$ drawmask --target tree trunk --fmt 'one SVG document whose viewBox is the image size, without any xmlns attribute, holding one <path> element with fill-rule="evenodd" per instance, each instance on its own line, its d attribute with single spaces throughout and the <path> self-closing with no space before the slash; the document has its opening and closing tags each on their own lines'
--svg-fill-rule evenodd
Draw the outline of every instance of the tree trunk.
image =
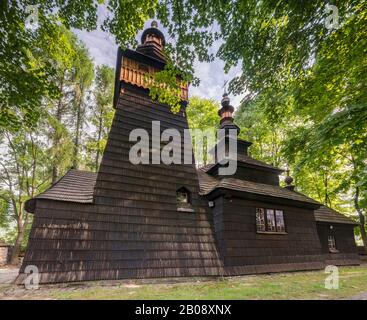
<svg viewBox="0 0 367 320">
<path fill-rule="evenodd" d="M 63 74 L 61 81 L 59 89 L 60 89 L 61 95 L 60 95 L 57 107 L 56 114 L 56 120 L 61 123 L 62 111 L 62 104 L 63 94 L 62 96 L 63 90 L 63 82 L 64 76 Z M 52 184 L 53 184 L 57 181 L 58 177 L 58 172 L 57 157 L 56 154 L 52 162 Z M 59 144 L 60 142 L 60 138 L 57 129 L 55 129 L 54 135 L 52 139 L 53 149 L 55 150 Z"/>
<path fill-rule="evenodd" d="M 357 210 L 359 217 L 359 219 L 360 231 L 364 247 L 364 248 L 367 254 L 367 238 L 365 226 L 365 217 L 362 211 L 359 206 L 359 187 L 356 187 L 356 191 L 354 199 L 354 205 L 356 210 Z"/>
<path fill-rule="evenodd" d="M 102 107 L 101 110 L 99 118 L 98 136 L 97 145 L 97 150 L 95 164 L 95 168 L 97 172 L 98 170 L 99 165 L 100 149 L 100 143 L 102 134 L 103 116 Z"/>
<path fill-rule="evenodd" d="M 52 181 L 51 181 L 53 185 L 57 180 L 58 174 L 58 171 L 56 165 L 53 165 L 52 170 Z"/>
<path fill-rule="evenodd" d="M 73 167 L 74 169 L 78 169 L 78 156 L 79 152 L 80 136 L 81 127 L 82 121 L 81 116 L 82 108 L 82 99 L 81 97 L 80 100 L 78 104 L 77 115 L 75 131 L 74 149 L 73 160 Z M 81 96 L 82 97 L 82 93 Z"/>
<path fill-rule="evenodd" d="M 15 243 L 13 249 L 11 253 L 10 260 L 10 264 L 15 265 L 17 265 L 19 262 L 19 257 L 21 246 L 22 240 L 23 242 L 25 228 L 24 227 L 22 220 L 21 222 L 21 217 L 19 217 L 17 221 L 18 226 L 17 227 L 18 231 Z"/>
</svg>

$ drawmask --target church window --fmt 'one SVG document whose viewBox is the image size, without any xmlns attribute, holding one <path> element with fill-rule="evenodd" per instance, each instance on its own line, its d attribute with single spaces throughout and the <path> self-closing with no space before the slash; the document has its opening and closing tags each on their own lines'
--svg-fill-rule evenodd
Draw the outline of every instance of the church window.
<svg viewBox="0 0 367 320">
<path fill-rule="evenodd" d="M 328 238 L 328 247 L 330 252 L 338 252 L 336 246 L 336 244 L 335 237 L 331 235 L 329 235 Z"/>
<path fill-rule="evenodd" d="M 191 198 L 189 190 L 184 187 L 182 187 L 176 191 L 176 195 L 177 203 L 178 206 L 189 206 L 191 203 Z"/>
<path fill-rule="evenodd" d="M 276 210 L 275 212 L 276 228 L 277 232 L 285 232 L 285 226 L 284 222 L 283 211 L 281 210 Z"/>
<path fill-rule="evenodd" d="M 267 209 L 267 231 L 271 231 L 272 232 L 276 231 L 276 227 L 274 214 L 274 210 L 272 209 Z"/>
<path fill-rule="evenodd" d="M 283 210 L 268 209 L 260 208 L 256 208 L 256 227 L 258 232 L 284 233 L 285 233 L 285 224 L 284 219 Z"/>
<path fill-rule="evenodd" d="M 264 209 L 262 208 L 256 208 L 256 217 L 257 231 L 265 231 L 265 218 Z"/>
</svg>

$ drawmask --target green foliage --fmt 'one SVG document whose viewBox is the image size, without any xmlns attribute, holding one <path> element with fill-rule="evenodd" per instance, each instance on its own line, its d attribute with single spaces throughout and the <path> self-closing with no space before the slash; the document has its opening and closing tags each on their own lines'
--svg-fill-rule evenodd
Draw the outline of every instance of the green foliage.
<svg viewBox="0 0 367 320">
<path fill-rule="evenodd" d="M 190 98 L 186 113 L 190 130 L 192 143 L 197 165 L 207 165 L 212 159 L 208 158 L 208 151 L 215 145 L 216 129 L 219 124 L 218 110 L 220 109 L 220 104 L 214 100 L 195 97 Z"/>
<path fill-rule="evenodd" d="M 92 59 L 90 58 L 88 50 L 82 42 L 76 41 L 76 55 L 72 70 L 73 92 L 73 101 L 72 101 L 74 120 L 74 130 L 73 134 L 74 138 L 73 167 L 77 170 L 79 162 L 79 155 L 81 147 L 81 141 L 84 135 L 83 132 L 83 128 L 86 122 L 86 107 L 89 102 L 90 98 L 88 91 L 92 83 L 94 76 L 94 67 Z"/>
<path fill-rule="evenodd" d="M 196 85 L 200 82 L 195 76 L 193 68 L 195 61 L 212 62 L 215 56 L 225 61 L 225 71 L 240 63 L 242 74 L 231 81 L 229 88 L 232 93 L 245 93 L 244 103 L 236 114 L 236 121 L 242 128 L 242 136 L 256 142 L 252 149 L 253 155 L 279 166 L 289 166 L 294 174 L 299 189 L 327 204 L 342 208 L 346 203 L 365 215 L 367 210 L 367 173 L 366 169 L 367 139 L 366 135 L 367 101 L 367 61 L 366 57 L 367 11 L 367 0 L 337 0 L 332 3 L 338 8 L 339 24 L 338 29 L 328 29 L 325 25 L 328 14 L 325 1 L 221 1 L 164 0 L 92 1 L 17 1 L 1 2 L 0 23 L 0 128 L 10 133 L 25 128 L 38 128 L 41 113 L 47 112 L 52 161 L 56 176 L 70 165 L 68 147 L 73 136 L 74 145 L 78 146 L 86 113 L 85 98 L 92 77 L 86 52 L 68 30 L 72 28 L 92 30 L 97 28 L 97 8 L 104 4 L 108 12 L 107 17 L 101 24 L 104 30 L 113 34 L 121 47 L 135 46 L 135 36 L 148 18 L 157 17 L 166 30 L 171 43 L 166 46 L 167 67 L 156 75 L 151 90 L 151 96 L 171 105 L 174 112 L 178 110 L 180 92 L 177 79 Z M 28 16 L 25 8 L 30 4 L 38 4 L 39 27 L 35 30 L 27 29 L 25 23 Z M 97 153 L 101 151 L 104 139 L 102 134 L 89 145 Z M 188 116 L 193 125 L 206 127 L 210 122 L 191 120 L 198 116 L 188 108 Z M 110 111 L 103 112 L 92 121 L 102 120 L 104 128 L 108 128 Z M 196 107 L 212 115 L 214 125 L 214 109 L 200 102 Z M 222 43 L 216 53 L 210 48 L 216 39 Z M 98 108 L 107 105 L 96 96 Z M 72 133 L 67 129 L 72 122 L 75 128 Z M 109 100 L 111 92 L 100 93 Z M 61 150 L 57 150 L 62 142 L 66 142 Z"/>
<path fill-rule="evenodd" d="M 0 52 L 2 64 L 2 83 L 9 83 L 10 87 L 3 92 L 3 101 L 8 101 L 2 110 L 2 125 L 16 125 L 23 118 L 32 124 L 37 117 L 37 107 L 41 97 L 55 92 L 50 76 L 55 72 L 53 66 L 30 68 L 32 60 L 31 56 L 36 48 L 47 51 L 52 49 L 44 35 L 52 33 L 55 22 L 61 22 L 67 29 L 74 28 L 90 30 L 97 28 L 97 10 L 102 4 L 108 10 L 107 17 L 101 23 L 102 29 L 113 34 L 121 47 L 136 46 L 135 36 L 143 27 L 145 21 L 154 16 L 159 19 L 167 31 L 171 44 L 166 49 L 170 62 L 161 75 L 157 75 L 157 82 L 162 81 L 167 85 L 168 91 L 161 90 L 158 84 L 152 94 L 177 108 L 176 76 L 175 71 L 182 70 L 186 73 L 184 80 L 196 85 L 200 79 L 195 78 L 193 67 L 195 61 L 213 61 L 215 55 L 225 62 L 227 70 L 240 62 L 243 73 L 231 82 L 230 88 L 234 93 L 247 92 L 247 98 L 251 98 L 259 92 L 273 88 L 275 83 L 279 83 L 290 78 L 299 78 L 308 68 L 322 48 L 332 44 L 338 53 L 345 53 L 351 40 L 359 41 L 358 46 L 353 46 L 354 53 L 360 54 L 365 47 L 363 37 L 365 33 L 366 0 L 334 1 L 340 17 L 340 29 L 335 31 L 324 26 L 329 13 L 325 9 L 325 2 L 321 0 L 304 2 L 290 1 L 279 1 L 275 3 L 271 1 L 211 1 L 209 6 L 207 1 L 181 1 L 151 0 L 129 1 L 88 1 L 77 4 L 60 1 L 13 1 L 3 10 L 1 28 L 2 38 L 6 40 Z M 27 16 L 26 9 L 27 4 L 37 4 L 39 16 L 39 29 L 34 33 L 24 28 Z M 218 51 L 214 53 L 210 48 L 218 38 L 222 43 Z M 26 65 L 29 81 L 21 82 L 19 77 L 24 71 Z M 23 96 L 13 101 L 10 92 L 21 92 Z M 329 61 L 336 65 L 334 57 L 330 55 Z M 345 56 L 345 61 L 354 61 L 349 56 Z M 33 88 L 29 88 L 30 82 L 35 84 Z M 350 67 L 351 72 L 359 72 Z"/>
<path fill-rule="evenodd" d="M 114 112 L 112 104 L 113 99 L 114 77 L 114 70 L 106 65 L 102 65 L 97 67 L 96 71 L 95 88 L 93 93 L 95 98 L 89 118 L 89 121 L 93 127 L 92 134 L 88 137 L 86 146 L 87 152 L 85 160 L 87 167 L 95 171 L 98 169 L 100 160 L 107 141 L 108 133 L 112 123 Z"/>
<path fill-rule="evenodd" d="M 49 185 L 50 179 L 48 172 L 48 154 L 44 144 L 45 138 L 43 129 L 31 130 L 28 128 L 23 128 L 15 132 L 6 131 L 2 133 L 0 144 L 1 149 L 6 150 L 0 157 L 0 196 L 1 200 L 0 223 L 3 230 L 5 230 L 4 238 L 7 242 L 15 244 L 14 252 L 18 252 L 26 245 L 31 219 L 29 213 L 25 212 L 24 207 L 25 201 L 33 197 L 44 190 Z"/>
<path fill-rule="evenodd" d="M 154 99 L 158 99 L 162 103 L 168 104 L 171 108 L 172 113 L 176 113 L 180 111 L 181 105 L 181 90 L 180 86 L 181 80 L 178 80 L 179 70 L 176 69 L 172 63 L 168 62 L 163 71 L 157 72 L 153 75 L 153 81 L 150 82 L 149 87 L 149 95 Z"/>
<path fill-rule="evenodd" d="M 298 190 L 326 204 L 346 213 L 359 212 L 366 215 L 366 169 L 367 161 L 366 134 L 367 130 L 366 51 L 367 14 L 366 1 L 336 1 L 335 4 L 339 10 L 339 25 L 337 29 L 327 29 L 324 24 L 327 13 L 324 12 L 324 5 L 320 1 L 301 3 L 278 2 L 272 9 L 267 1 L 248 7 L 251 17 L 243 22 L 246 30 L 245 40 L 236 47 L 225 43 L 220 50 L 220 55 L 224 58 L 232 52 L 233 63 L 244 57 L 242 64 L 243 74 L 232 82 L 231 87 L 235 92 L 242 92 L 245 88 L 248 93 L 242 106 L 236 116 L 237 123 L 243 128 L 243 134 L 256 141 L 251 151 L 260 158 L 269 161 L 276 155 L 277 161 L 272 162 L 289 166 L 294 177 Z M 274 140 L 277 148 L 273 151 Z"/>
<path fill-rule="evenodd" d="M 91 29 L 96 27 L 96 11 L 97 7 L 92 0 L 86 1 L 82 3 L 58 1 L 1 1 L 0 20 L 0 127 L 18 131 L 23 123 L 29 127 L 35 127 L 41 111 L 40 105 L 44 97 L 56 98 L 58 91 L 53 81 L 57 68 L 48 58 L 57 55 L 60 51 L 54 47 L 59 47 L 58 27 L 57 23 L 62 22 L 68 28 L 73 27 Z M 38 11 L 38 26 L 36 30 L 27 29 L 26 22 L 29 18 L 28 5 L 37 5 Z"/>
<path fill-rule="evenodd" d="M 190 129 L 199 129 L 204 130 L 217 128 L 219 124 L 219 120 L 218 111 L 220 109 L 220 105 L 218 102 L 211 99 L 206 99 L 194 96 L 190 98 L 188 107 L 187 108 L 187 116 Z"/>
</svg>

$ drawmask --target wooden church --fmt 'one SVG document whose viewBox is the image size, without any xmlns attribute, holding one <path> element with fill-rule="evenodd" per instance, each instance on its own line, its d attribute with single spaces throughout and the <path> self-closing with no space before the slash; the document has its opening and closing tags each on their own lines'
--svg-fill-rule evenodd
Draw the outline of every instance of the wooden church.
<svg viewBox="0 0 367 320">
<path fill-rule="evenodd" d="M 30 264 L 38 267 L 41 283 L 112 279 L 207 276 L 228 276 L 272 272 L 319 269 L 329 264 L 338 265 L 359 264 L 354 238 L 355 222 L 294 190 L 291 177 L 287 177 L 287 188 L 279 185 L 280 169 L 252 158 L 248 153 L 251 142 L 237 140 L 237 171 L 231 175 L 220 176 L 221 161 L 217 161 L 198 170 L 194 164 L 132 164 L 129 160 L 129 153 L 132 143 L 129 139 L 130 132 L 137 128 L 145 129 L 152 138 L 152 121 L 160 121 L 160 131 L 173 127 L 184 137 L 183 131 L 188 128 L 185 110 L 188 97 L 188 87 L 181 85 L 182 109 L 174 115 L 169 107 L 150 98 L 147 83 L 153 73 L 163 69 L 165 65 L 163 50 L 165 39 L 155 22 L 142 35 L 141 42 L 137 50 L 118 51 L 114 104 L 116 112 L 98 173 L 71 170 L 46 191 L 26 203 L 26 210 L 35 214 L 28 245 L 18 279 L 19 284 L 25 279 L 25 268 Z M 225 95 L 219 113 L 221 129 L 239 129 L 233 122 L 233 108 Z"/>
</svg>

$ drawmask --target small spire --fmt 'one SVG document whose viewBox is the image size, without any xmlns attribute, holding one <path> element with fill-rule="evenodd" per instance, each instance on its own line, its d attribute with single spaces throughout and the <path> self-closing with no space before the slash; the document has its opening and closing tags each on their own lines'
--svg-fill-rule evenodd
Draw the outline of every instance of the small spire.
<svg viewBox="0 0 367 320">
<path fill-rule="evenodd" d="M 229 129 L 233 129 L 237 130 L 237 134 L 239 134 L 240 130 L 238 126 L 233 123 L 233 116 L 234 108 L 230 103 L 230 99 L 227 93 L 225 92 L 221 101 L 221 109 L 217 112 L 220 117 L 220 128 L 228 130 Z"/>
<path fill-rule="evenodd" d="M 166 57 L 163 52 L 163 49 L 165 45 L 165 38 L 163 33 L 158 28 L 158 21 L 153 20 L 148 28 L 143 31 L 141 38 L 141 44 L 137 47 L 136 51 L 152 57 L 162 61 L 162 62 L 166 61 Z"/>
<path fill-rule="evenodd" d="M 224 83 L 222 87 L 223 89 L 223 94 L 227 94 L 226 87 L 226 86 L 228 82 L 228 80 L 227 80 L 225 81 L 224 82 Z"/>
<path fill-rule="evenodd" d="M 286 186 L 285 188 L 290 189 L 288 190 L 294 191 L 295 187 L 292 183 L 293 183 L 294 179 L 290 176 L 290 172 L 289 167 L 288 169 L 287 167 L 285 180 Z"/>
<path fill-rule="evenodd" d="M 223 107 L 225 107 L 226 108 L 230 106 L 230 99 L 227 93 L 225 92 L 223 95 L 223 97 L 221 101 L 222 108 Z"/>
</svg>

